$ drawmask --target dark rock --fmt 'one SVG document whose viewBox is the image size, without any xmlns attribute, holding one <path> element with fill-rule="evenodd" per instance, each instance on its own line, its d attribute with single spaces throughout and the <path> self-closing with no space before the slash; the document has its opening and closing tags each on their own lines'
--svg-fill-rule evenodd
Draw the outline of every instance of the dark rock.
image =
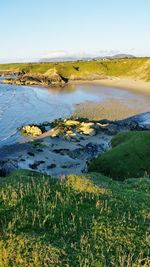
<svg viewBox="0 0 150 267">
<path fill-rule="evenodd" d="M 22 72 L 19 73 L 19 75 L 14 78 L 9 78 L 4 80 L 3 82 L 6 83 L 20 85 L 42 85 L 47 86 L 54 85 L 58 85 L 62 86 L 68 82 L 69 80 L 68 78 L 64 77 L 58 73 L 57 72 L 47 76 L 46 75 L 38 74 L 29 74 Z"/>
<path fill-rule="evenodd" d="M 49 165 L 48 164 L 47 169 L 51 169 L 56 167 L 56 164 L 53 163 Z"/>
<path fill-rule="evenodd" d="M 113 124 L 112 124 L 106 127 L 106 133 L 109 135 L 116 135 L 119 131 L 119 127 L 117 125 Z"/>
<path fill-rule="evenodd" d="M 32 152 L 28 152 L 27 154 L 34 157 L 36 155 Z"/>
<path fill-rule="evenodd" d="M 85 146 L 85 149 L 84 149 L 86 153 L 94 155 L 98 153 L 98 145 L 97 144 L 89 143 Z"/>
<path fill-rule="evenodd" d="M 84 148 L 78 148 L 70 151 L 68 151 L 67 155 L 73 159 L 75 159 L 81 157 L 84 153 Z"/>
<path fill-rule="evenodd" d="M 29 164 L 29 168 L 33 169 L 37 169 L 37 167 L 38 167 L 36 163 L 32 163 L 34 164 Z"/>
<path fill-rule="evenodd" d="M 85 140 L 87 138 L 80 136 L 80 140 Z"/>
<path fill-rule="evenodd" d="M 136 120 L 132 119 L 124 119 L 126 120 L 122 120 L 115 123 L 117 125 L 118 123 L 118 126 L 122 128 L 126 128 L 127 130 L 134 131 L 141 131 L 148 130 L 150 129 L 145 126 L 147 125 L 140 125 L 140 120 L 139 122 L 135 119 Z"/>
<path fill-rule="evenodd" d="M 88 159 L 91 159 L 97 156 L 98 155 L 102 154 L 105 150 L 105 147 L 103 143 L 98 145 L 99 144 L 93 143 L 89 143 L 85 146 L 84 151 L 87 155 L 88 153 Z"/>
<path fill-rule="evenodd" d="M 133 130 L 138 131 L 143 130 L 143 127 L 139 126 L 138 122 L 134 121 L 130 121 L 126 123 L 126 126 L 128 126 L 132 132 Z"/>
<path fill-rule="evenodd" d="M 65 169 L 69 167 L 67 165 L 63 165 L 62 164 L 61 168 Z"/>
<path fill-rule="evenodd" d="M 0 176 L 3 177 L 7 176 L 8 175 L 12 172 L 16 170 L 18 167 L 18 166 L 17 162 L 16 162 L 12 160 L 6 160 L 4 161 L 0 161 Z"/>
<path fill-rule="evenodd" d="M 68 154 L 66 153 L 70 150 L 68 149 L 54 149 L 53 152 L 59 154 L 63 155 Z"/>
<path fill-rule="evenodd" d="M 41 164 L 45 163 L 45 161 L 35 161 L 33 164 L 29 164 L 29 167 L 32 169 L 37 169 L 37 167 Z"/>
<path fill-rule="evenodd" d="M 37 151 L 38 152 L 43 152 L 43 149 L 38 148 Z"/>
<path fill-rule="evenodd" d="M 38 162 L 40 163 L 41 164 L 42 164 L 46 162 L 42 160 Z"/>
<path fill-rule="evenodd" d="M 104 124 L 105 125 L 106 124 L 110 124 L 114 121 L 111 121 L 107 119 L 103 119 L 98 121 L 97 122 L 103 125 Z"/>
<path fill-rule="evenodd" d="M 68 163 L 70 164 L 63 165 L 60 167 L 66 169 L 67 168 L 71 169 L 69 168 L 75 168 L 81 165 L 78 163 Z"/>
</svg>

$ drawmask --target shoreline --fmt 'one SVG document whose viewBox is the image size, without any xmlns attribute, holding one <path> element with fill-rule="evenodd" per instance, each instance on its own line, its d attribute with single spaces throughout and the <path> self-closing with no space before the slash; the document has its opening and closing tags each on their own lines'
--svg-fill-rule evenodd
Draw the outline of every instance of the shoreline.
<svg viewBox="0 0 150 267">
<path fill-rule="evenodd" d="M 5 84 L 9 84 L 21 86 L 35 86 L 43 88 L 44 87 L 46 88 L 65 87 L 69 85 L 74 85 L 85 84 L 98 85 L 102 86 L 111 87 L 129 90 L 133 90 L 134 92 L 139 93 L 145 94 L 150 96 L 150 81 L 145 81 L 140 79 L 124 77 L 110 76 L 106 76 L 95 79 L 80 77 L 80 79 L 71 79 L 68 77 L 59 77 L 59 79 L 54 81 L 55 82 L 51 81 L 53 83 L 49 83 L 51 79 L 50 77 L 44 75 L 32 74 L 33 75 L 25 76 L 20 76 L 20 78 L 17 74 L 15 79 L 9 78 L 4 79 L 3 82 Z"/>
<path fill-rule="evenodd" d="M 126 78 L 110 77 L 109 77 L 105 79 L 93 80 L 70 80 L 68 84 L 76 85 L 77 84 L 91 84 L 100 85 L 108 87 L 116 87 L 122 89 L 133 90 L 134 92 L 141 93 L 145 93 L 149 95 L 150 97 L 150 82 L 147 82 L 143 80 L 138 80 Z"/>
<path fill-rule="evenodd" d="M 0 172 L 4 171 L 8 173 L 16 169 L 23 169 L 36 171 L 59 178 L 59 176 L 75 173 L 76 174 L 86 173 L 89 162 L 99 155 L 101 155 L 111 148 L 111 139 L 120 132 L 127 131 L 141 131 L 150 129 L 150 112 L 126 119 L 114 122 L 107 120 L 93 121 L 87 120 L 85 123 L 84 120 L 74 120 L 70 118 L 53 122 L 46 126 L 46 132 L 37 136 L 32 135 L 31 128 L 33 127 L 26 126 L 26 131 L 29 131 L 29 136 L 25 137 L 24 141 L 1 147 L 0 164 Z M 34 131 L 41 128 L 42 124 L 35 126 Z"/>
<path fill-rule="evenodd" d="M 98 89 L 101 90 L 101 85 L 105 91 L 105 87 L 113 88 L 125 90 L 131 93 L 138 94 L 140 101 L 136 102 L 136 107 L 133 101 L 129 99 L 128 102 L 117 99 L 116 100 L 112 97 L 105 101 L 100 102 L 90 101 L 86 101 L 81 103 L 75 104 L 74 109 L 72 116 L 76 118 L 76 117 L 87 118 L 91 120 L 94 119 L 98 120 L 103 119 L 107 119 L 115 121 L 117 120 L 124 119 L 137 115 L 141 113 L 149 111 L 149 107 L 147 104 L 142 106 L 141 97 L 146 97 L 149 99 L 148 104 L 150 101 L 150 82 L 146 82 L 141 80 L 135 80 L 126 78 L 108 77 L 103 79 L 95 80 L 90 80 L 85 79 L 75 80 L 70 80 L 62 86 L 57 85 L 53 86 L 48 86 L 41 84 L 33 85 L 24 85 L 29 86 L 39 89 L 38 88 L 52 89 L 54 90 L 59 87 L 61 91 L 62 89 L 69 87 L 76 87 L 79 85 L 83 85 L 98 86 Z M 17 86 L 22 86 L 21 84 Z"/>
<path fill-rule="evenodd" d="M 132 106 L 132 101 L 129 100 L 129 103 L 122 102 L 118 100 L 113 99 L 107 100 L 102 103 L 95 102 L 91 101 L 83 103 L 76 104 L 75 110 L 73 115 L 75 115 L 75 117 L 81 117 L 85 118 L 86 117 L 89 119 L 104 119 L 115 120 L 126 119 L 130 117 L 135 116 L 142 113 L 149 112 L 149 109 L 141 105 L 142 106 L 138 105 L 136 106 L 138 107 Z M 146 82 L 141 80 L 136 80 L 125 78 L 119 78 L 115 77 L 111 78 L 106 79 L 89 81 L 86 80 L 74 81 L 69 84 L 77 85 L 84 84 L 98 85 L 106 87 L 111 87 L 116 88 L 121 90 L 122 89 L 132 93 L 147 97 L 149 98 L 150 96 L 150 82 Z"/>
</svg>

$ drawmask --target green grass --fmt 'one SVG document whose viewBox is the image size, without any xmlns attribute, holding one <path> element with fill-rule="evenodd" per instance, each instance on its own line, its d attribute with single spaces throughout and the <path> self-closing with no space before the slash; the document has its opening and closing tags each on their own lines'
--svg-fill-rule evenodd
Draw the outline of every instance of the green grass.
<svg viewBox="0 0 150 267">
<path fill-rule="evenodd" d="M 15 266 L 20 267 L 40 266 L 92 267 L 115 266 L 113 267 L 142 266 L 148 266 L 148 225 L 149 194 L 150 180 L 145 178 L 139 179 L 131 179 L 124 182 L 118 182 L 98 174 L 90 174 L 88 177 L 82 176 L 71 175 L 67 177 L 62 177 L 61 181 L 36 173 L 25 171 L 17 171 L 10 176 L 5 178 L 1 178 L 0 197 L 0 266 L 5 267 Z"/>
<path fill-rule="evenodd" d="M 92 162 L 90 166 L 89 171 L 94 171 L 102 173 L 117 180 L 123 180 L 127 178 L 140 177 L 150 175 L 150 131 L 142 132 L 144 131 L 138 132 L 124 132 L 119 134 L 112 139 L 112 149 L 105 153 L 101 156 L 94 160 Z"/>
<path fill-rule="evenodd" d="M 49 63 L 41 63 L 7 64 L 0 64 L 0 71 L 9 70 L 14 70 L 19 71 L 24 70 L 31 74 L 44 74 L 50 76 L 52 72 L 56 72 L 70 79 L 98 79 L 102 77 L 112 76 L 119 77 L 126 77 L 134 79 L 140 79 L 146 81 L 150 81 L 150 58 L 134 58 L 130 59 L 126 59 L 110 60 L 103 61 L 101 60 L 97 61 L 93 61 L 87 62 L 89 61 L 71 62 Z M 74 68 L 75 67 L 79 67 L 79 71 Z"/>
</svg>

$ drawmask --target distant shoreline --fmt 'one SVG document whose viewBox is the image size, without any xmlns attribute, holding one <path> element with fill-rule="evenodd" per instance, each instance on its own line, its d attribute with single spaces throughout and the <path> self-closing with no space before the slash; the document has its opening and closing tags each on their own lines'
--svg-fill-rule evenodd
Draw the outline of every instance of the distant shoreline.
<svg viewBox="0 0 150 267">
<path fill-rule="evenodd" d="M 79 104 L 76 105 L 76 108 L 74 114 L 77 117 L 86 117 L 89 119 L 101 119 L 106 118 L 110 120 L 115 120 L 124 119 L 145 112 L 146 112 L 150 111 L 141 104 L 136 107 L 122 103 L 118 100 L 111 99 L 106 101 L 102 103 L 91 102 L 87 102 Z M 118 78 L 115 77 L 106 79 L 101 80 L 85 81 L 75 81 L 71 83 L 75 85 L 80 84 L 85 84 L 98 85 L 108 87 L 112 87 L 126 90 L 135 94 L 141 95 L 142 97 L 144 96 L 148 98 L 150 97 L 150 82 L 147 82 L 139 80 L 135 80 L 124 78 Z"/>
<path fill-rule="evenodd" d="M 4 83 L 7 84 L 14 84 L 19 86 L 24 85 L 31 86 L 50 87 L 55 87 L 53 88 L 60 86 L 60 87 L 64 87 L 70 84 L 70 85 L 83 84 L 88 84 L 95 85 L 93 84 L 109 87 L 114 87 L 122 89 L 132 90 L 135 92 L 150 95 L 150 82 L 148 81 L 141 80 L 137 79 L 126 78 L 122 77 L 104 77 L 106 78 L 98 79 L 74 79 L 68 79 L 68 82 L 63 84 L 59 83 L 52 84 L 50 85 L 39 83 L 36 84 L 36 82 L 32 81 L 26 84 L 16 83 L 15 79 L 4 79 Z M 34 75 L 33 78 L 34 80 Z"/>
<path fill-rule="evenodd" d="M 113 98 L 103 103 L 91 102 L 87 102 L 75 105 L 75 110 L 73 116 L 86 118 L 91 119 L 102 119 L 106 118 L 111 120 L 115 120 L 124 119 L 129 117 L 134 116 L 143 112 L 148 112 L 150 108 L 145 108 L 142 103 L 138 103 L 137 107 L 132 107 L 131 102 L 130 105 L 122 103 L 118 100 L 113 100 Z M 52 85 L 41 84 L 36 84 L 37 80 L 34 75 L 29 77 L 34 79 L 33 80 L 27 79 L 28 83 L 24 85 L 44 88 L 56 88 L 60 87 L 64 88 L 70 85 L 72 86 L 81 85 L 91 85 L 91 86 L 95 85 L 105 87 L 110 87 L 127 90 L 128 92 L 140 95 L 145 97 L 150 98 L 150 83 L 142 80 L 120 77 L 110 77 L 110 76 L 100 79 L 88 79 L 86 76 L 86 79 L 82 78 L 78 79 L 68 79 L 68 82 L 63 84 L 56 83 Z M 23 86 L 22 81 L 19 77 L 19 81 L 17 80 L 10 79 L 10 81 L 6 79 L 4 82 L 5 83 L 15 84 L 19 86 Z M 130 98 L 129 101 L 130 102 Z"/>
<path fill-rule="evenodd" d="M 150 82 L 148 82 L 141 80 L 130 79 L 128 78 L 109 77 L 105 79 L 93 80 L 71 80 L 70 79 L 69 84 L 93 84 L 107 86 L 116 87 L 121 89 L 121 88 L 129 90 L 133 90 L 134 92 L 141 93 L 139 92 L 150 95 Z"/>
</svg>

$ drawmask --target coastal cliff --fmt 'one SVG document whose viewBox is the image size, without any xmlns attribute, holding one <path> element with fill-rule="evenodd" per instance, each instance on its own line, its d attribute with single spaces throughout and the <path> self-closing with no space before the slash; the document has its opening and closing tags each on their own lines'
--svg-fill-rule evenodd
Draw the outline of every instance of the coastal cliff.
<svg viewBox="0 0 150 267">
<path fill-rule="evenodd" d="M 12 75 L 16 73 L 16 77 L 14 78 L 5 79 L 4 82 L 7 83 L 21 85 L 45 85 L 43 86 L 59 85 L 61 86 L 73 81 L 91 81 L 108 79 L 121 78 L 119 79 L 127 78 L 133 80 L 140 80 L 146 82 L 150 81 L 150 58 L 135 58 L 129 59 L 124 59 L 103 60 L 89 61 L 83 61 L 51 63 L 38 63 L 14 64 L 0 65 L 0 73 Z"/>
</svg>

